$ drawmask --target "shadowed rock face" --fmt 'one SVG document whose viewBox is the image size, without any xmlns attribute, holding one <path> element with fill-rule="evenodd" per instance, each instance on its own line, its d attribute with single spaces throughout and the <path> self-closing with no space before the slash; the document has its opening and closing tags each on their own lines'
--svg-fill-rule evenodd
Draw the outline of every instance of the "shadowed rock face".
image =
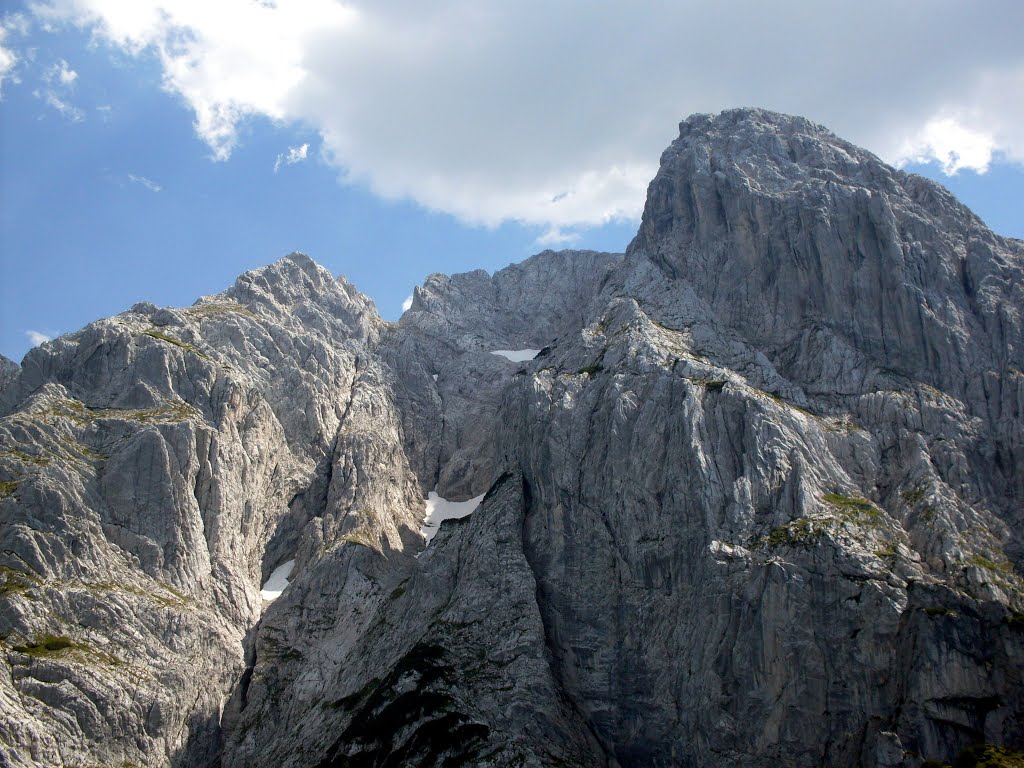
<svg viewBox="0 0 1024 768">
<path fill-rule="evenodd" d="M 381 322 L 368 299 L 300 254 L 242 276 L 232 289 L 179 311 L 144 305 L 35 350 L 0 383 L 1 634 L 7 674 L 0 676 L 0 755 L 10 765 L 101 764 L 271 766 L 489 765 L 494 766 L 918 766 L 924 758 L 947 761 L 974 740 L 1024 748 L 1022 547 L 1022 243 L 997 237 L 938 186 L 894 170 L 808 121 L 752 109 L 685 120 L 651 187 L 641 229 L 626 255 L 549 251 L 495 274 L 431 275 L 397 325 Z M 426 549 L 418 532 L 427 490 L 456 501 L 487 493 L 471 517 L 446 522 Z M 292 583 L 274 603 L 262 604 L 258 588 L 277 565 L 295 559 Z M 515 364 L 493 350 L 543 349 L 537 359 Z"/>
</svg>

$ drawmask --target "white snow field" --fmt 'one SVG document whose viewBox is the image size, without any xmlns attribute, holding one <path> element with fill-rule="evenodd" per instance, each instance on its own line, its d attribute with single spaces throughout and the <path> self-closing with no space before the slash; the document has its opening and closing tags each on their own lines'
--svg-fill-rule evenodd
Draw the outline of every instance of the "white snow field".
<svg viewBox="0 0 1024 768">
<path fill-rule="evenodd" d="M 504 357 L 513 362 L 521 362 L 533 360 L 541 350 L 537 349 L 524 349 L 520 350 L 495 350 L 490 353 L 492 354 Z"/>
<path fill-rule="evenodd" d="M 262 598 L 267 601 L 272 601 L 281 595 L 284 590 L 289 584 L 288 578 L 294 568 L 296 561 L 293 559 L 286 562 L 276 568 L 271 574 L 266 583 L 262 586 L 261 593 Z"/>
<path fill-rule="evenodd" d="M 428 544 L 436 534 L 443 520 L 462 518 L 472 513 L 482 501 L 484 494 L 461 502 L 449 501 L 439 496 L 434 490 L 428 493 L 428 499 L 426 503 L 426 514 L 421 531 L 426 538 Z"/>
</svg>

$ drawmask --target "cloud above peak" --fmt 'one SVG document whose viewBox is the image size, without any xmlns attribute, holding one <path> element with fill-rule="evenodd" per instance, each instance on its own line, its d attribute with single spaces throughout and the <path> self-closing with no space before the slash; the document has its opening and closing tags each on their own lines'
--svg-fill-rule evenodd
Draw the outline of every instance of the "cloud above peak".
<svg viewBox="0 0 1024 768">
<path fill-rule="evenodd" d="M 38 346 L 44 343 L 51 341 L 53 337 L 53 333 L 45 333 L 34 330 L 27 330 L 23 333 L 33 346 Z"/>
<path fill-rule="evenodd" d="M 274 166 L 274 173 L 277 173 L 282 165 L 293 165 L 305 161 L 308 157 L 309 144 L 305 143 L 299 146 L 290 147 L 287 152 L 277 156 Z"/>
<path fill-rule="evenodd" d="M 731 4 L 662 0 L 637 4 L 549 3 L 532 0 L 487 3 L 447 0 L 426 4 L 407 0 L 281 2 L 174 0 L 51 0 L 31 6 L 42 22 L 74 24 L 92 31 L 94 38 L 132 54 L 155 51 L 163 68 L 165 88 L 180 95 L 193 112 L 196 131 L 219 161 L 228 159 L 239 140 L 239 125 L 252 117 L 315 128 L 323 141 L 322 154 L 350 182 L 364 184 L 384 199 L 407 199 L 485 226 L 513 220 L 544 226 L 553 242 L 566 230 L 638 217 L 660 153 L 674 136 L 677 122 L 692 113 L 755 105 L 808 116 L 893 162 L 937 160 L 951 173 L 963 167 L 983 171 L 996 154 L 1024 163 L 1024 107 L 1014 95 L 1024 92 L 1024 49 L 1016 38 L 1024 23 L 1024 5 L 1017 0 L 970 4 L 955 0 L 874 0 L 809 9 L 804 0 L 737 0 Z M 293 161 L 290 148 L 275 167 Z"/>
</svg>

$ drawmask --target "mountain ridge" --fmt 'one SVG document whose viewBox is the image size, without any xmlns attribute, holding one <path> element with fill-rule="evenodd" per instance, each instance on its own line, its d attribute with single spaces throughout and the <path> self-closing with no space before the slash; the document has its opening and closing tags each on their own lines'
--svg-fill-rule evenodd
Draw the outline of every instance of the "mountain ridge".
<svg viewBox="0 0 1024 768">
<path fill-rule="evenodd" d="M 244 274 L 224 292 L 177 310 L 143 304 L 30 352 L 13 380 L 0 380 L 1 662 L 0 756 L 13 766 L 93 762 L 223 766 L 492 765 L 878 765 L 916 768 L 926 759 L 947 761 L 975 740 L 1024 750 L 1020 623 L 1024 444 L 1024 376 L 1020 375 L 1023 244 L 995 236 L 939 187 L 896 171 L 811 122 L 758 109 L 685 119 L 650 188 L 641 228 L 624 255 L 549 251 L 498 272 L 428 277 L 397 324 L 383 322 L 368 299 L 300 253 Z M 447 499 L 485 498 L 469 518 L 445 522 L 427 547 L 419 533 L 424 496 L 434 490 Z M 267 604 L 258 589 L 276 567 L 293 559 L 291 584 Z M 536 359 L 514 364 L 492 351 L 541 348 Z"/>
</svg>

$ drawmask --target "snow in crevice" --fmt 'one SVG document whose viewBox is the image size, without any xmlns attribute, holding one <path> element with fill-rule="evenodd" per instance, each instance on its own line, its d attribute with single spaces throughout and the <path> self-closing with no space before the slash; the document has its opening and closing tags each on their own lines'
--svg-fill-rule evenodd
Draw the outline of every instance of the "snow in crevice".
<svg viewBox="0 0 1024 768">
<path fill-rule="evenodd" d="M 291 574 L 294 568 L 296 561 L 293 559 L 286 562 L 277 567 L 271 574 L 267 581 L 261 588 L 261 595 L 264 600 L 268 601 L 272 601 L 279 597 L 289 584 L 288 578 Z"/>
<path fill-rule="evenodd" d="M 541 350 L 537 349 L 524 349 L 520 350 L 492 350 L 491 354 L 501 356 L 513 362 L 523 362 L 532 360 L 538 355 Z"/>
<path fill-rule="evenodd" d="M 484 494 L 465 501 L 457 502 L 447 500 L 439 496 L 435 491 L 430 491 L 426 503 L 426 515 L 421 530 L 426 539 L 428 544 L 436 534 L 443 520 L 463 518 L 474 512 L 483 499 Z"/>
</svg>

